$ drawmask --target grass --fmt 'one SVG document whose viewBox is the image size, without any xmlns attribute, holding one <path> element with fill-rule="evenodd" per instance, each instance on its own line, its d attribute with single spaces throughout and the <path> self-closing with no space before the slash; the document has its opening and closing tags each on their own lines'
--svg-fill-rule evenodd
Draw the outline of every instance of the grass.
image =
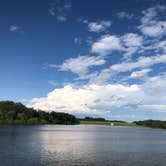
<svg viewBox="0 0 166 166">
<path fill-rule="evenodd" d="M 81 119 L 80 124 L 93 125 L 109 125 L 109 126 L 113 123 L 114 126 L 138 126 L 134 123 L 122 122 L 116 122 L 102 121 L 88 121 L 82 120 Z"/>
</svg>

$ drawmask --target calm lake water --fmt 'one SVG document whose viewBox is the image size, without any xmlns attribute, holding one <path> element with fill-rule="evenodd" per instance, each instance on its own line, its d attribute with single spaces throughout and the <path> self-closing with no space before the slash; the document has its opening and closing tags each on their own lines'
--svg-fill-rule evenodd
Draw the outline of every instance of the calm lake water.
<svg viewBox="0 0 166 166">
<path fill-rule="evenodd" d="M 107 165 L 110 166 L 166 166 L 166 130 L 134 127 L 120 127 L 84 125 L 69 126 L 49 125 L 44 125 L 40 126 L 0 126 L 0 166 L 62 166 L 75 165 L 82 166 L 86 165 L 93 166 L 103 166 Z"/>
</svg>

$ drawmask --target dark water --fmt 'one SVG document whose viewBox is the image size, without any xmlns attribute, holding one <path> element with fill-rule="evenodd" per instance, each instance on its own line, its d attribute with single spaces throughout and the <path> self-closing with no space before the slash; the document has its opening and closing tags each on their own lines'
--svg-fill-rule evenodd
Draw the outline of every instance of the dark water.
<svg viewBox="0 0 166 166">
<path fill-rule="evenodd" d="M 112 166 L 166 166 L 166 130 L 134 127 L 121 127 L 99 126 L 89 126 L 87 125 L 75 126 L 42 125 L 44 126 L 0 126 L 0 166 L 61 166 L 76 165 L 81 166 L 83 165 L 96 166 L 94 165 L 103 166 L 107 165 Z"/>
</svg>

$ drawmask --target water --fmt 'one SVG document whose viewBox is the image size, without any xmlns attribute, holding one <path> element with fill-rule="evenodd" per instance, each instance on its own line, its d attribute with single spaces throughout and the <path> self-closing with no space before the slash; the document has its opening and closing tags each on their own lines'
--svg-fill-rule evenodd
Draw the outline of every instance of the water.
<svg viewBox="0 0 166 166">
<path fill-rule="evenodd" d="M 82 166 L 86 165 L 93 166 L 161 166 L 166 166 L 166 130 L 134 127 L 120 127 L 79 125 L 75 126 L 43 125 L 41 126 L 0 126 L 0 166 L 67 166 L 74 165 Z"/>
</svg>

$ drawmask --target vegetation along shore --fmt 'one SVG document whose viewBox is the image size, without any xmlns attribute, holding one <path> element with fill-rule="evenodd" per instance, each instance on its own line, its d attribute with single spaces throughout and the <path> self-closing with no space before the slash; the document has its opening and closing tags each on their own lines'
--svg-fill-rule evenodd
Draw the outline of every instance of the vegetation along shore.
<svg viewBox="0 0 166 166">
<path fill-rule="evenodd" d="M 44 111 L 40 110 L 36 110 L 32 108 L 28 108 L 22 104 L 21 103 L 17 103 L 10 101 L 1 101 L 0 104 L 0 124 L 63 124 L 68 125 L 79 124 L 79 120 L 74 116 L 70 114 L 64 113 L 55 112 L 53 111 L 49 113 L 49 112 Z"/>
<path fill-rule="evenodd" d="M 22 104 L 11 101 L 0 101 L 0 124 L 58 124 L 73 125 L 78 124 L 95 125 L 99 125 L 120 126 L 139 126 L 155 128 L 161 128 L 166 129 L 166 121 L 154 120 L 147 120 L 139 121 L 129 122 L 114 120 L 107 120 L 103 118 L 99 118 L 87 117 L 80 119 L 77 118 L 73 115 L 66 113 L 51 111 L 53 112 L 48 112 L 41 110 L 36 110 L 32 108 L 28 108 Z"/>
</svg>

